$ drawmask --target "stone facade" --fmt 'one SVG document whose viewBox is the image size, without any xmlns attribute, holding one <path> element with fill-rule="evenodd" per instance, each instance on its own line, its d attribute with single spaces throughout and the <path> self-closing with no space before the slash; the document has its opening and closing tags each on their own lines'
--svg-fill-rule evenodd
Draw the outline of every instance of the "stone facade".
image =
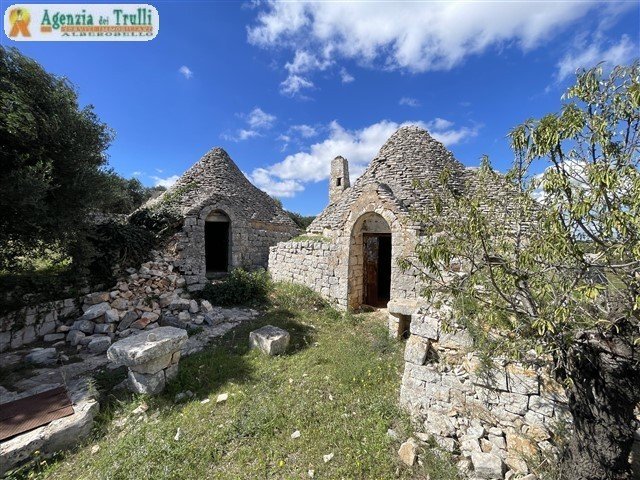
<svg viewBox="0 0 640 480">
<path fill-rule="evenodd" d="M 228 236 L 227 245 L 218 248 L 226 248 L 228 258 L 221 269 L 228 271 L 237 268 L 254 269 L 267 267 L 270 246 L 289 239 L 299 233 L 297 226 L 271 197 L 251 184 L 223 149 L 214 148 L 184 174 L 177 183 L 157 198 L 150 201 L 144 208 L 151 208 L 164 202 L 175 201 L 184 219 L 184 224 L 173 245 L 176 253 L 175 266 L 184 275 L 189 291 L 201 289 L 207 282 L 206 243 L 206 227 L 208 222 L 222 220 L 228 223 Z"/>
<path fill-rule="evenodd" d="M 289 280 L 307 285 L 343 309 L 356 308 L 365 303 L 365 293 L 363 263 L 365 234 L 391 235 L 390 301 L 415 300 L 420 294 L 421 286 L 414 268 L 401 269 L 398 262 L 413 258 L 416 245 L 419 240 L 420 227 L 412 214 L 415 210 L 430 208 L 432 195 L 429 189 L 415 188 L 415 180 L 439 184 L 440 173 L 446 168 L 452 172 L 450 183 L 457 188 L 462 188 L 474 171 L 464 168 L 440 142 L 435 141 L 425 130 L 416 127 L 403 127 L 391 136 L 363 174 L 352 186 L 343 179 L 349 167 L 341 156 L 332 161 L 330 185 L 330 204 L 307 229 L 308 236 L 323 238 L 322 252 L 329 251 L 325 261 L 315 262 L 316 257 L 326 257 L 306 241 L 281 243 L 270 249 L 269 269 L 273 277 L 279 280 Z M 338 178 L 342 178 L 338 187 Z"/>
</svg>

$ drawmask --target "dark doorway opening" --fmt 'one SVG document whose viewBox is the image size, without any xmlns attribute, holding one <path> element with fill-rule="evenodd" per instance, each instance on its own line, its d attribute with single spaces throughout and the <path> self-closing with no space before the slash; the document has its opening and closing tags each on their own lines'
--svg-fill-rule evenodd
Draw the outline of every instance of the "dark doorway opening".
<svg viewBox="0 0 640 480">
<path fill-rule="evenodd" d="M 364 258 L 364 303 L 371 306 L 378 307 L 385 307 L 390 299 L 391 275 L 391 234 L 369 234 L 365 233 L 363 236 Z"/>
<path fill-rule="evenodd" d="M 205 248 L 206 270 L 207 274 L 212 273 L 227 272 L 229 263 L 228 259 L 229 255 L 229 222 L 217 221 L 207 221 L 205 224 Z"/>
</svg>

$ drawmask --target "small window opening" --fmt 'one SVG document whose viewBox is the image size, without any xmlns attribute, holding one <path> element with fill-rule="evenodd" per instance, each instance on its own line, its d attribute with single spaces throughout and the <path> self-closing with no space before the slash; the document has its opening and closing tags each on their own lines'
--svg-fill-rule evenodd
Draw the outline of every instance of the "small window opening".
<svg viewBox="0 0 640 480">
<path fill-rule="evenodd" d="M 342 182 L 342 178 L 340 177 L 339 176 L 336 180 L 336 186 L 341 186 Z"/>
</svg>

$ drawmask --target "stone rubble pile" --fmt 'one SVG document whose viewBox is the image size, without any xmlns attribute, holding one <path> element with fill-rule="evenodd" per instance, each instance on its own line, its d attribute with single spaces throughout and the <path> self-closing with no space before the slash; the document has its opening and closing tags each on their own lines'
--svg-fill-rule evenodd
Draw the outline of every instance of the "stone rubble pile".
<svg viewBox="0 0 640 480">
<path fill-rule="evenodd" d="M 43 340 L 59 342 L 63 340 L 79 350 L 85 348 L 91 353 L 98 354 L 106 352 L 113 342 L 133 334 L 155 329 L 162 326 L 169 326 L 187 329 L 196 327 L 203 324 L 212 326 L 226 321 L 231 318 L 238 320 L 252 318 L 258 313 L 252 310 L 228 309 L 214 307 L 206 300 L 194 300 L 186 290 L 184 277 L 175 271 L 171 262 L 158 257 L 152 261 L 144 263 L 139 269 L 129 269 L 127 277 L 118 282 L 111 291 L 89 293 L 83 298 L 82 313 L 77 319 L 58 326 L 53 334 Z"/>
</svg>

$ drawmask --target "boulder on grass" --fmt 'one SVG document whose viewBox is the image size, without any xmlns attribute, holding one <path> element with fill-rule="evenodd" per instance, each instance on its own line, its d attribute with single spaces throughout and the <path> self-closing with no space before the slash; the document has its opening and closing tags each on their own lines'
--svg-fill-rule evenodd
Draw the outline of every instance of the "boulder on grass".
<svg viewBox="0 0 640 480">
<path fill-rule="evenodd" d="M 250 344 L 251 348 L 257 348 L 266 354 L 271 356 L 281 354 L 285 352 L 290 340 L 290 335 L 287 331 L 274 326 L 268 325 L 250 333 Z"/>
</svg>

